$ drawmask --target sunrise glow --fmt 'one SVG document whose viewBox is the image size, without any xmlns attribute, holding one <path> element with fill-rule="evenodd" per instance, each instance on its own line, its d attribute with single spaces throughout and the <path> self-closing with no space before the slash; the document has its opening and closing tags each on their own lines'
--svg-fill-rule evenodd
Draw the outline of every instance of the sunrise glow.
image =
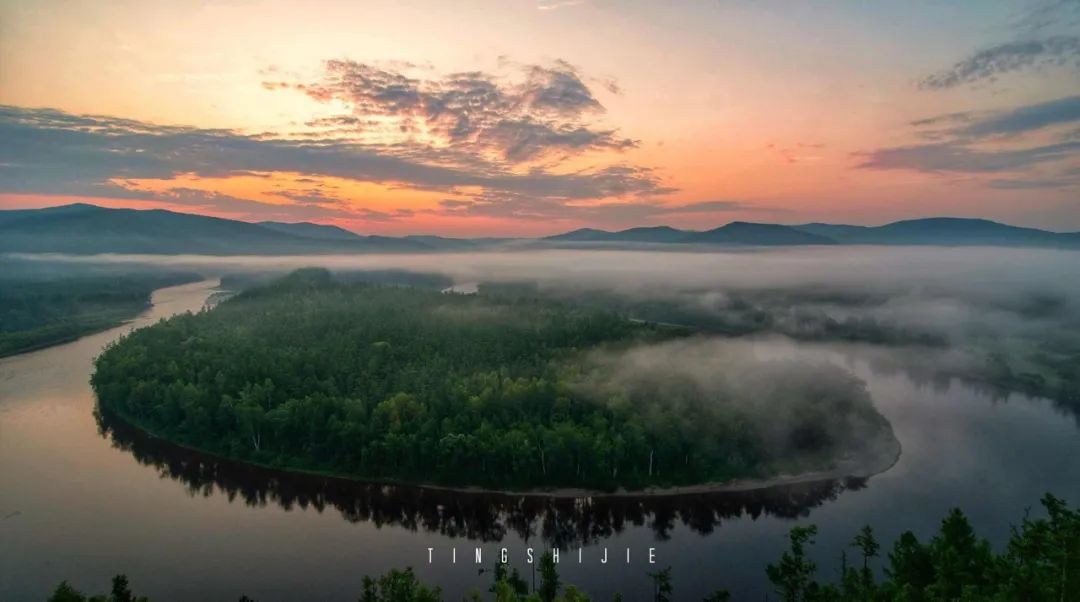
<svg viewBox="0 0 1080 602">
<path fill-rule="evenodd" d="M 140 208 L 160 207 L 253 221 L 268 219 L 335 224 L 364 234 L 542 235 L 582 226 L 610 228 L 663 224 L 687 228 L 713 227 L 732 221 L 879 223 L 929 215 L 979 217 L 1056 230 L 1080 229 L 1080 106 L 1075 3 L 1048 3 L 1041 12 L 1021 2 L 784 4 L 737 2 L 638 3 L 517 1 L 493 3 L 312 3 L 301 12 L 287 2 L 126 3 L 7 2 L 0 11 L 0 209 L 82 202 Z"/>
</svg>

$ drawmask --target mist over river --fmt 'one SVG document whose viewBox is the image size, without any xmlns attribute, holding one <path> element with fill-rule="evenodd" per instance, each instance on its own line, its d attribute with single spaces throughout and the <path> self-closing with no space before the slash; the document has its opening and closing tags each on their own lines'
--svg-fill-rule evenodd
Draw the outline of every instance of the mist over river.
<svg viewBox="0 0 1080 602">
<path fill-rule="evenodd" d="M 620 590 L 628 600 L 642 600 L 651 591 L 646 572 L 671 565 L 677 599 L 698 599 L 719 586 L 730 589 L 735 599 L 760 599 L 771 590 L 763 569 L 786 549 L 786 532 L 796 524 L 815 522 L 820 529 L 813 555 L 824 577 L 838 572 L 840 551 L 863 524 L 872 524 L 886 550 L 904 529 L 926 538 L 952 506 L 962 506 L 978 533 L 1000 547 L 1011 527 L 1047 490 L 1075 504 L 1080 500 L 1080 419 L 1050 401 L 1018 395 L 1002 396 L 954 379 L 920 380 L 859 346 L 798 343 L 779 337 L 741 340 L 747 352 L 763 357 L 807 356 L 840 364 L 865 382 L 876 405 L 889 421 L 904 451 L 892 469 L 869 478 L 803 484 L 758 491 L 651 498 L 557 500 L 378 486 L 279 473 L 220 461 L 183 450 L 105 420 L 102 434 L 88 382 L 94 356 L 123 333 L 178 312 L 199 310 L 217 283 L 209 281 L 157 291 L 152 308 L 130 324 L 55 347 L 0 360 L 0 600 L 42 600 L 64 578 L 83 590 L 104 591 L 112 574 L 127 573 L 136 592 L 158 600 L 231 600 L 244 594 L 257 600 L 356 599 L 364 575 L 412 565 L 421 579 L 441 586 L 449 599 L 458 599 L 474 587 L 486 590 L 491 579 L 471 562 L 475 546 L 484 547 L 486 569 L 504 546 L 528 580 L 525 549 L 561 546 L 560 577 L 603 600 Z M 606 565 L 598 560 L 607 546 L 613 559 Z M 647 565 L 648 548 L 655 548 L 656 565 Z M 584 564 L 576 564 L 576 549 L 583 544 Z M 626 547 L 632 550 L 632 563 L 622 562 Z M 457 547 L 458 563 L 450 562 L 450 549 Z M 428 548 L 435 548 L 434 562 L 428 565 Z"/>
</svg>

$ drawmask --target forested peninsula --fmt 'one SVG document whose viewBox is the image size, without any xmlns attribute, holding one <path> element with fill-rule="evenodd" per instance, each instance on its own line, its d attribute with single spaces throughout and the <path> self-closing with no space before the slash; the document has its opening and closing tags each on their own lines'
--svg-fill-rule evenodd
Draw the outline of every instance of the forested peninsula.
<svg viewBox="0 0 1080 602">
<path fill-rule="evenodd" d="M 534 298 L 455 294 L 420 288 L 341 281 L 322 269 L 305 269 L 235 296 L 211 310 L 177 316 L 125 336 L 99 355 L 91 381 L 101 406 L 134 425 L 170 441 L 226 457 L 274 467 L 385 481 L 511 489 L 574 487 L 602 490 L 685 486 L 826 469 L 845 459 L 882 452 L 882 440 L 896 443 L 887 421 L 875 410 L 862 383 L 838 367 L 732 358 L 732 369 L 701 374 L 646 360 L 650 351 L 694 336 L 686 329 L 638 322 L 612 311 Z"/>
</svg>

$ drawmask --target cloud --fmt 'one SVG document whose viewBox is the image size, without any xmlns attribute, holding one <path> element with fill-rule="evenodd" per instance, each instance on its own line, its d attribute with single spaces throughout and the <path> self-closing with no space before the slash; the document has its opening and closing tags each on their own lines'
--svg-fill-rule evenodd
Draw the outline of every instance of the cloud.
<svg viewBox="0 0 1080 602">
<path fill-rule="evenodd" d="M 986 80 L 992 81 L 1002 74 L 1029 69 L 1055 66 L 1080 70 L 1080 37 L 1072 35 L 1060 35 L 1038 40 L 1012 41 L 981 50 L 943 70 L 925 77 L 918 82 L 918 88 L 925 90 L 943 90 L 969 83 L 973 84 Z"/>
<path fill-rule="evenodd" d="M 992 188 L 1004 190 L 1022 190 L 1053 189 L 1080 186 L 1080 177 L 1053 177 L 1042 179 L 996 179 L 988 181 L 988 185 Z"/>
<path fill-rule="evenodd" d="M 549 68 L 533 65 L 527 67 L 528 80 L 521 91 L 521 99 L 525 101 L 529 107 L 535 110 L 550 111 L 569 116 L 576 116 L 584 112 L 603 111 L 603 106 L 596 100 L 591 91 L 582 81 L 577 69 L 564 60 L 556 60 L 554 67 Z"/>
<path fill-rule="evenodd" d="M 930 143 L 879 149 L 854 155 L 860 160 L 858 167 L 876 169 L 903 169 L 934 173 L 948 172 L 974 174 L 1023 171 L 1044 164 L 1060 163 L 1055 168 L 1058 173 L 1026 173 L 1015 177 L 995 179 L 987 182 L 990 187 L 1000 189 L 1015 189 L 1059 188 L 1075 186 L 1075 176 L 1061 172 L 1061 163 L 1077 157 L 1080 150 L 1080 139 L 1072 135 L 1071 124 L 1080 121 L 1080 95 L 1062 98 L 993 112 L 957 112 L 920 119 L 910 124 L 917 128 L 930 128 L 919 131 L 919 136 L 934 141 Z M 1035 133 L 1042 144 L 1018 146 L 1013 139 Z M 1012 142 L 1011 148 L 1001 148 L 1004 141 Z M 1046 144 L 1047 139 L 1059 141 L 1054 144 Z"/>
<path fill-rule="evenodd" d="M 1080 150 L 1080 141 L 1010 150 L 980 150 L 949 142 L 888 148 L 856 154 L 862 161 L 857 167 L 875 169 L 902 169 L 931 172 L 989 173 L 1019 170 L 1038 164 L 1071 157 Z"/>
<path fill-rule="evenodd" d="M 736 201 L 717 200 L 679 205 L 660 204 L 642 201 L 632 202 L 615 202 L 584 204 L 557 204 L 545 199 L 518 195 L 480 195 L 470 200 L 446 199 L 440 203 L 441 212 L 448 215 L 494 217 L 533 220 L 574 219 L 595 223 L 636 223 L 645 220 L 667 216 L 702 213 L 747 212 L 782 212 L 783 210 L 750 205 Z"/>
<path fill-rule="evenodd" d="M 988 138 L 1017 136 L 1059 126 L 1065 126 L 1080 121 L 1080 96 L 1071 96 L 1039 103 L 1021 106 L 1010 109 L 985 112 L 965 111 L 933 116 L 912 121 L 910 125 L 920 129 L 919 136 L 933 140 L 976 141 Z M 1059 140 L 1075 140 L 1078 128 L 1060 133 Z"/>
<path fill-rule="evenodd" d="M 1059 31 L 1068 31 L 1080 24 L 1080 0 L 1045 0 L 1032 6 L 1021 14 L 1014 24 L 1014 28 L 1019 34 L 1031 36 L 1048 32 Z"/>
<path fill-rule="evenodd" d="M 127 190 L 113 183 L 118 180 L 149 179 L 170 179 L 182 174 L 211 177 L 270 172 L 300 173 L 307 177 L 325 176 L 458 194 L 460 189 L 481 189 L 493 194 L 534 196 L 555 203 L 613 197 L 652 197 L 672 192 L 652 169 L 628 164 L 611 165 L 558 173 L 537 167 L 520 173 L 486 163 L 466 167 L 444 165 L 347 140 L 271 138 L 247 135 L 229 130 L 160 125 L 147 122 L 103 116 L 77 115 L 54 110 L 0 106 L 0 191 L 128 198 L 154 198 L 151 193 Z"/>
<path fill-rule="evenodd" d="M 971 111 L 964 111 L 962 112 L 955 112 L 912 121 L 910 124 L 915 127 L 937 126 L 945 124 L 968 123 L 974 119 L 975 113 Z"/>
<path fill-rule="evenodd" d="M 963 127 L 953 130 L 956 135 L 977 138 L 996 135 L 1014 135 L 1041 129 L 1046 127 L 1080 121 L 1080 96 L 1071 96 L 1042 103 L 1024 106 L 995 114 L 989 117 L 977 120 Z"/>
<path fill-rule="evenodd" d="M 659 210 L 666 214 L 706 213 L 738 211 L 741 212 L 753 212 L 758 211 L 774 213 L 775 212 L 786 212 L 789 210 L 776 208 L 763 207 L 752 205 L 737 201 L 719 200 L 714 200 L 680 205 L 667 205 L 659 206 Z"/>
<path fill-rule="evenodd" d="M 340 209 L 330 208 L 315 204 L 307 204 L 296 206 L 274 205 L 241 198 L 217 192 L 183 187 L 177 187 L 152 195 L 158 200 L 200 211 L 210 211 L 231 214 L 243 214 L 252 219 L 265 220 L 284 220 L 291 221 L 336 218 L 344 214 L 353 215 L 353 211 L 344 212 Z M 121 188 L 114 196 L 137 198 L 146 198 L 148 193 L 136 190 L 125 190 Z"/>
<path fill-rule="evenodd" d="M 512 162 L 520 162 L 539 157 L 554 149 L 572 153 L 583 150 L 606 148 L 616 150 L 622 150 L 636 147 L 638 142 L 627 139 L 618 139 L 613 131 L 596 131 L 580 126 L 559 126 L 525 119 L 519 121 L 503 120 L 479 133 L 477 140 L 488 147 L 500 149 L 503 158 Z"/>
<path fill-rule="evenodd" d="M 977 84 L 984 81 L 994 81 L 1001 75 L 1025 70 L 1052 67 L 1080 70 L 1080 38 L 1076 34 L 1080 19 L 1080 0 L 1039 0 L 1027 4 L 1010 26 L 1013 40 L 982 49 L 947 68 L 927 76 L 916 82 L 919 88 L 925 90 L 945 90 L 964 84 Z"/>
<path fill-rule="evenodd" d="M 783 146 L 776 143 L 770 143 L 766 145 L 766 148 L 776 151 L 785 163 L 792 164 L 817 161 L 823 158 L 816 152 L 826 147 L 823 143 L 803 142 L 797 142 L 792 146 Z"/>
<path fill-rule="evenodd" d="M 554 11 L 563 8 L 568 8 L 581 5 L 585 3 L 585 0 L 540 0 L 537 5 L 537 10 L 544 11 Z"/>
<path fill-rule="evenodd" d="M 597 127 L 592 119 L 606 111 L 580 73 L 572 64 L 559 60 L 549 66 L 515 65 L 516 78 L 477 71 L 455 73 L 440 77 L 408 75 L 409 65 L 394 68 L 338 59 L 326 61 L 323 77 L 314 82 L 280 81 L 263 83 L 270 90 L 295 89 L 320 102 L 341 102 L 349 108 L 349 114 L 308 122 L 312 127 L 327 127 L 336 135 L 353 128 L 353 135 L 391 139 L 410 146 L 413 153 L 435 146 L 453 149 L 477 159 L 491 159 L 514 163 L 599 150 L 619 151 L 636 147 L 639 142 L 619 135 L 616 129 Z M 615 82 L 607 82 L 604 87 L 617 90 Z"/>
<path fill-rule="evenodd" d="M 298 202 L 299 203 L 309 204 L 332 205 L 341 203 L 342 199 L 337 196 L 317 187 L 316 189 L 282 190 L 276 191 L 275 194 Z"/>
</svg>

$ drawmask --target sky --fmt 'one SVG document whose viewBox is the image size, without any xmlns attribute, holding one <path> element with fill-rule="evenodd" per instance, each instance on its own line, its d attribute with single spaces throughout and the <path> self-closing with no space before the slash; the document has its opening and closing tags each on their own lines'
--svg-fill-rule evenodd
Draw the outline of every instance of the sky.
<svg viewBox="0 0 1080 602">
<path fill-rule="evenodd" d="M 113 207 L 162 208 L 246 220 L 308 221 L 337 225 L 360 233 L 474 236 L 541 236 L 584 226 L 611 229 L 654 224 L 704 230 L 733 221 L 878 224 L 926 216 L 977 217 L 1060 231 L 1080 231 L 1080 0 L 851 2 L 538 0 L 377 2 L 224 0 L 212 2 L 0 0 L 0 210 L 84 202 Z"/>
</svg>

